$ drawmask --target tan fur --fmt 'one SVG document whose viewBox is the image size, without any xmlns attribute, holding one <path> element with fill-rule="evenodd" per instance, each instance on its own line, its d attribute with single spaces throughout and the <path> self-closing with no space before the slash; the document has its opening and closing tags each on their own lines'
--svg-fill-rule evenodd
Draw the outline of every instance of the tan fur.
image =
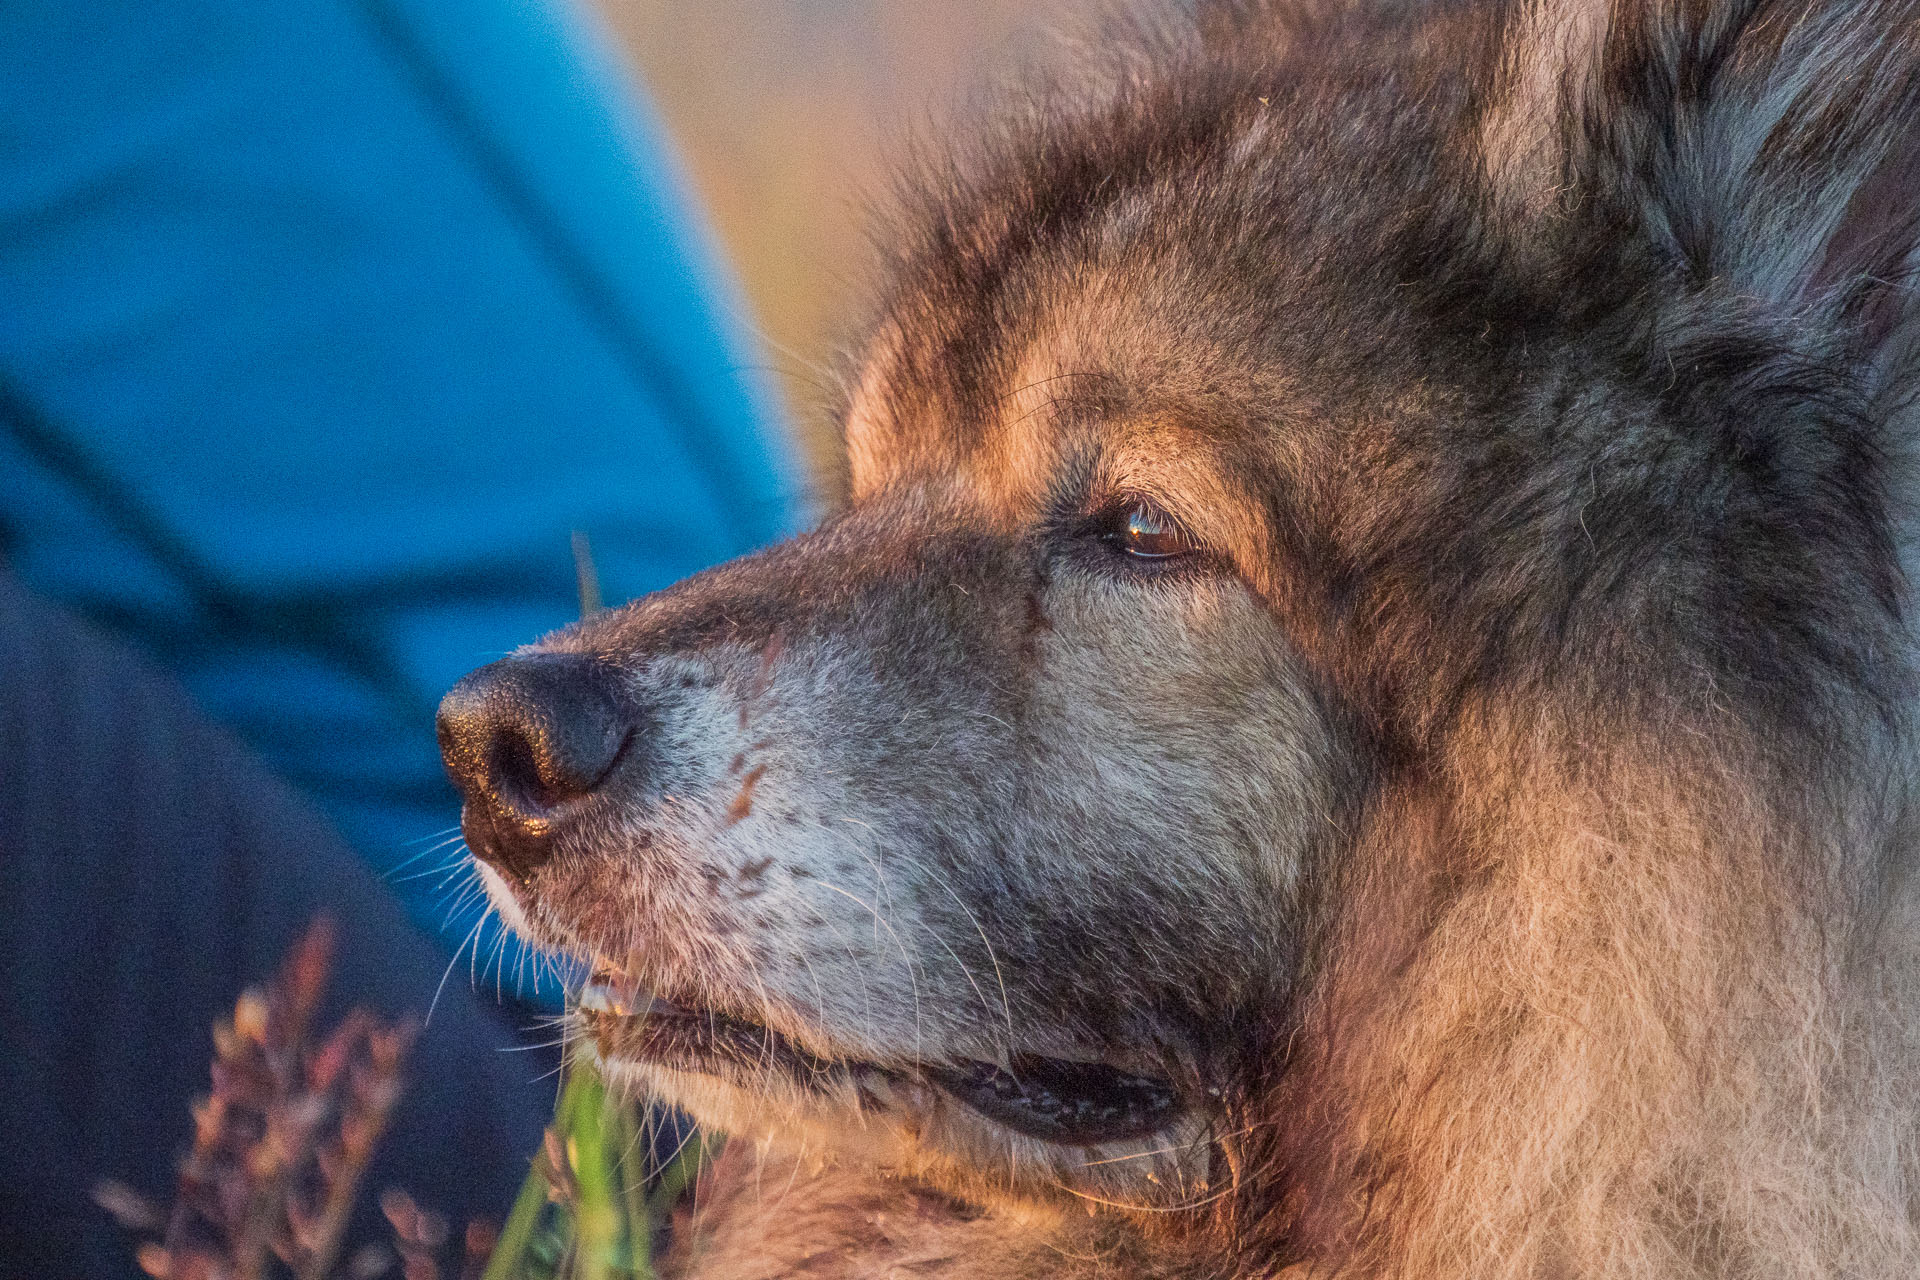
<svg viewBox="0 0 1920 1280">
<path fill-rule="evenodd" d="M 1344 1144 L 1393 1170 L 1358 1229 L 1356 1272 L 1376 1277 L 1593 1275 L 1635 1280 L 1688 1275 L 1795 1277 L 1890 1276 L 1920 1273 L 1920 1239 L 1912 1219 L 1916 1156 L 1912 956 L 1878 951 L 1888 936 L 1853 923 L 1863 851 L 1839 814 L 1830 833 L 1804 831 L 1712 743 L 1681 730 L 1673 743 L 1582 741 L 1523 717 L 1497 724 L 1492 716 L 1456 748 L 1446 835 L 1404 813 L 1376 838 L 1381 865 L 1404 875 L 1410 853 L 1478 882 L 1433 921 L 1408 969 L 1383 990 L 1362 973 L 1347 974 L 1317 1013 Z M 1800 884 L 1781 877 L 1780 846 L 1830 839 L 1831 879 Z M 1350 946 L 1376 954 L 1382 929 L 1379 888 L 1355 895 Z"/>
<path fill-rule="evenodd" d="M 1578 112 L 1581 99 L 1589 95 L 1609 17 L 1609 0 L 1577 0 L 1573 3 L 1532 0 L 1521 7 L 1520 31 L 1507 46 L 1495 97 L 1480 126 L 1479 148 L 1490 188 L 1512 213 L 1525 216 L 1543 213 L 1559 197 L 1565 159 L 1559 126 L 1569 108 Z"/>
<path fill-rule="evenodd" d="M 844 1280 L 1131 1280 L 1171 1274 L 1111 1220 L 1082 1213 L 987 1213 L 960 1200 L 870 1168 L 852 1168 L 759 1149 L 743 1142 L 730 1145 L 708 1172 L 675 1223 L 675 1249 L 662 1266 L 663 1280 L 775 1280 L 780 1277 Z"/>
</svg>

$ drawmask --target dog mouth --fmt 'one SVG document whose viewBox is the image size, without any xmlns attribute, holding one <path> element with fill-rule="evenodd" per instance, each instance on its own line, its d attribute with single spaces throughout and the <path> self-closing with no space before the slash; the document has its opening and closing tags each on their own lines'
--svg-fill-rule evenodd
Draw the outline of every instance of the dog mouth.
<svg viewBox="0 0 1920 1280">
<path fill-rule="evenodd" d="M 851 1086 L 865 1107 L 880 1111 L 882 1087 L 919 1081 L 992 1122 L 1020 1134 L 1053 1144 L 1084 1146 L 1141 1139 L 1165 1131 L 1184 1110 L 1172 1083 L 1105 1064 L 1026 1054 L 1013 1054 L 1005 1067 L 968 1058 L 894 1065 L 816 1055 L 773 1028 L 717 1011 L 690 1008 L 658 997 L 640 996 L 624 982 L 596 979 L 583 990 L 576 1006 L 594 1037 L 602 1059 L 644 1063 L 744 1082 L 771 1072 L 811 1092 L 827 1092 Z"/>
</svg>

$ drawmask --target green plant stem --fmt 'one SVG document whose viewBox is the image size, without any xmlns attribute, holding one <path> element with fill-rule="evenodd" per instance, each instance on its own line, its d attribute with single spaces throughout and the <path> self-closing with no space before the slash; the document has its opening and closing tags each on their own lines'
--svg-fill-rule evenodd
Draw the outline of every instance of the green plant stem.
<svg viewBox="0 0 1920 1280">
<path fill-rule="evenodd" d="M 628 1266 L 635 1280 L 652 1280 L 651 1252 L 655 1233 L 653 1217 L 646 1193 L 647 1171 L 650 1153 L 642 1149 L 647 1136 L 645 1123 L 639 1120 L 638 1110 L 631 1102 L 621 1101 L 610 1108 L 608 1121 L 613 1161 L 618 1177 L 625 1223 Z"/>
<path fill-rule="evenodd" d="M 575 1280 L 608 1280 L 619 1250 L 621 1214 L 614 1195 L 617 1172 L 610 1157 L 617 1157 L 617 1148 L 610 1152 L 608 1141 L 609 1106 L 604 1086 L 591 1071 L 577 1070 L 567 1092 L 577 1092 L 568 1120 L 567 1149 L 579 1190 L 573 1212 L 578 1246 Z"/>
<path fill-rule="evenodd" d="M 541 1215 L 548 1202 L 549 1185 L 537 1163 L 530 1171 L 519 1192 L 482 1276 L 482 1280 L 517 1280 L 524 1272 L 525 1254 Z"/>
</svg>

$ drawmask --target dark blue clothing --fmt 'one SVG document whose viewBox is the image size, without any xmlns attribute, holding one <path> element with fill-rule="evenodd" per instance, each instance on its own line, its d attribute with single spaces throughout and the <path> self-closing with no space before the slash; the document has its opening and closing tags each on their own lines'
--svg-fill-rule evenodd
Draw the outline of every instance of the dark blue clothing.
<svg viewBox="0 0 1920 1280">
<path fill-rule="evenodd" d="M 529 1045 L 459 978 L 439 987 L 446 965 L 429 940 L 407 924 L 398 903 L 319 813 L 225 731 L 207 722 L 181 688 L 122 644 L 23 591 L 0 571 L 0 667 L 11 683 L 0 703 L 0 1138 L 0 1276 L 84 1280 L 139 1276 L 129 1241 L 90 1200 L 90 1188 L 109 1177 L 168 1201 L 178 1157 L 192 1142 L 189 1100 L 208 1092 L 212 1022 L 230 1015 L 240 989 L 275 972 L 288 945 L 321 910 L 339 924 L 326 1027 L 353 1004 L 391 1015 L 433 1013 L 409 1059 L 408 1086 L 367 1180 L 359 1240 L 383 1239 L 372 1197 L 397 1184 L 458 1223 L 476 1215 L 502 1219 L 554 1102 L 556 1053 Z"/>
</svg>

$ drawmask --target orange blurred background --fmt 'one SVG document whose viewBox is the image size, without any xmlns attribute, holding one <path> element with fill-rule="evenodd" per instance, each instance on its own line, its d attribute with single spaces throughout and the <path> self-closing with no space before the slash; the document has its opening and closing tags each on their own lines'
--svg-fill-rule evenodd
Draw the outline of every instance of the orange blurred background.
<svg viewBox="0 0 1920 1280">
<path fill-rule="evenodd" d="M 968 92 L 1031 54 L 1068 12 L 1089 8 L 1089 0 L 757 0 L 596 0 L 647 85 L 744 290 L 822 498 L 832 503 L 844 493 L 844 465 L 838 426 L 826 418 L 829 393 L 822 370 L 857 319 L 867 255 L 867 205 L 886 190 L 887 164 L 905 139 L 937 129 Z"/>
</svg>

